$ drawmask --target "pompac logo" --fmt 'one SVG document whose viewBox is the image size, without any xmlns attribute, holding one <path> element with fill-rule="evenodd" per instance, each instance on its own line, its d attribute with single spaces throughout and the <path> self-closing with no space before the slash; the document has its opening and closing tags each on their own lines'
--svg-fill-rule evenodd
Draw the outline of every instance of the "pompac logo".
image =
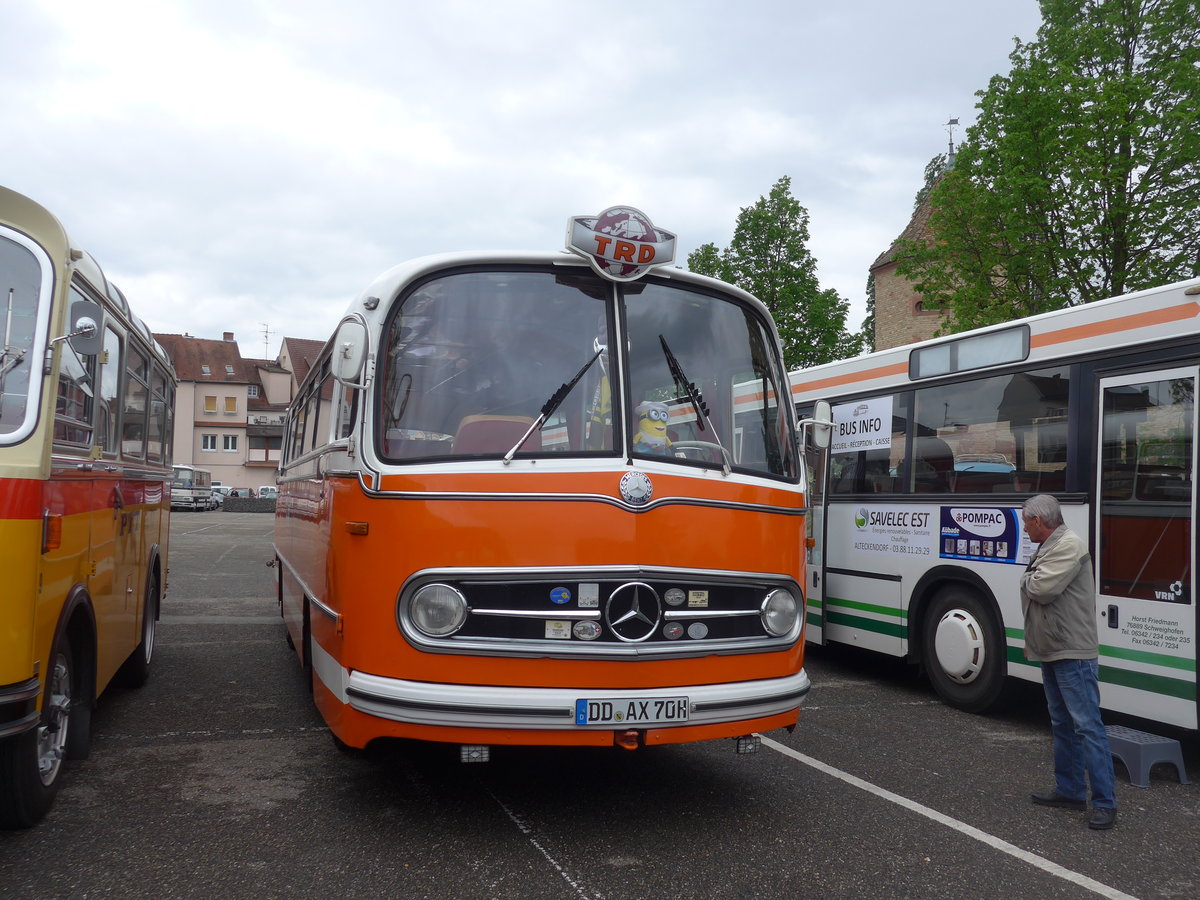
<svg viewBox="0 0 1200 900">
<path fill-rule="evenodd" d="M 636 208 L 625 206 L 616 206 L 605 210 L 598 216 L 579 216 L 569 219 L 566 244 L 568 249 L 587 259 L 598 274 L 611 280 L 625 282 L 637 280 L 652 268 L 672 264 L 675 255 L 676 235 L 655 227 L 646 215 Z"/>
<path fill-rule="evenodd" d="M 951 519 L 962 529 L 974 535 L 981 537 L 999 537 L 1004 534 L 1008 520 L 1004 510 L 992 508 L 955 508 L 950 511 Z"/>
</svg>

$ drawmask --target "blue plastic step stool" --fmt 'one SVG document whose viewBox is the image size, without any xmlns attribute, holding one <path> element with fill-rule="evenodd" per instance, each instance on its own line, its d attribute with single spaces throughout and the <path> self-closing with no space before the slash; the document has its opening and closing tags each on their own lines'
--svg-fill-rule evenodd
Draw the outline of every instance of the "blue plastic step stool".
<svg viewBox="0 0 1200 900">
<path fill-rule="evenodd" d="M 1179 741 L 1116 725 L 1107 725 L 1106 729 L 1111 753 L 1125 765 L 1132 785 L 1143 788 L 1149 787 L 1149 776 L 1151 768 L 1158 763 L 1169 763 L 1175 766 L 1181 784 L 1189 784 L 1184 765 Z"/>
</svg>

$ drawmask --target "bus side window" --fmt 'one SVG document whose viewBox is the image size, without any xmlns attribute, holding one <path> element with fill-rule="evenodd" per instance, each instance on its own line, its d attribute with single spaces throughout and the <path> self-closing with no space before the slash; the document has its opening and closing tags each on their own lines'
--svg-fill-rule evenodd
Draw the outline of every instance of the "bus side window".
<svg viewBox="0 0 1200 900">
<path fill-rule="evenodd" d="M 133 347 L 128 347 L 127 359 L 121 450 L 123 456 L 144 459 L 146 455 L 147 433 L 146 423 L 149 410 L 149 389 L 145 379 L 147 368 L 147 361 L 141 351 Z"/>
<path fill-rule="evenodd" d="M 59 442 L 90 447 L 92 437 L 93 389 L 95 366 L 95 357 L 83 357 L 78 355 L 67 341 L 60 344 L 61 358 L 55 414 L 54 439 Z"/>
<path fill-rule="evenodd" d="M 118 450 L 117 446 L 120 408 L 120 382 L 123 363 L 121 338 L 119 334 L 110 327 L 105 328 L 104 349 L 100 358 L 100 368 L 96 433 L 94 442 L 104 454 L 115 455 Z"/>
</svg>

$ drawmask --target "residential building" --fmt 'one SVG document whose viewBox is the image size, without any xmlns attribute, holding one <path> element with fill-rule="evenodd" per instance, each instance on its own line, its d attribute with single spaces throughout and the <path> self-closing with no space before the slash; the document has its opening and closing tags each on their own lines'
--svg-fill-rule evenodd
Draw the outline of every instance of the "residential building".
<svg viewBox="0 0 1200 900">
<path fill-rule="evenodd" d="M 209 469 L 214 480 L 239 489 L 252 488 L 274 482 L 280 454 L 286 409 L 294 394 L 295 376 L 277 360 L 243 359 L 232 332 L 225 332 L 222 340 L 197 338 L 187 334 L 158 334 L 154 336 L 171 356 L 179 379 L 176 395 L 174 445 L 174 462 Z"/>
</svg>

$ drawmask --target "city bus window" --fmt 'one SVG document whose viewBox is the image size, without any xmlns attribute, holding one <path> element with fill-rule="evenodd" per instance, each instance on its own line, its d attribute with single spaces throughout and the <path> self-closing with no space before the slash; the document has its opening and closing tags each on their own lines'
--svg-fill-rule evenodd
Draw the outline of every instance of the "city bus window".
<svg viewBox="0 0 1200 900">
<path fill-rule="evenodd" d="M 830 481 L 829 492 L 833 494 L 867 493 L 876 494 L 908 493 L 909 488 L 905 480 L 905 473 L 910 468 L 906 457 L 908 424 L 911 393 L 903 393 L 856 400 L 834 406 L 832 412 L 835 425 L 829 456 Z"/>
<path fill-rule="evenodd" d="M 518 453 L 613 451 L 611 412 L 600 408 L 612 400 L 607 357 L 610 317 L 606 300 L 613 290 L 593 277 L 530 271 L 478 271 L 444 275 L 419 285 L 403 299 L 385 337 L 379 416 L 382 455 L 395 460 L 472 455 L 502 456 L 520 442 Z M 578 376 L 578 380 L 540 429 L 521 441 L 555 393 Z"/>
<path fill-rule="evenodd" d="M 912 480 L 913 490 L 941 490 L 959 493 L 1050 492 L 1066 490 L 1067 458 L 1066 448 L 1069 371 L 1066 366 L 990 377 L 921 389 L 917 392 Z"/>
</svg>

